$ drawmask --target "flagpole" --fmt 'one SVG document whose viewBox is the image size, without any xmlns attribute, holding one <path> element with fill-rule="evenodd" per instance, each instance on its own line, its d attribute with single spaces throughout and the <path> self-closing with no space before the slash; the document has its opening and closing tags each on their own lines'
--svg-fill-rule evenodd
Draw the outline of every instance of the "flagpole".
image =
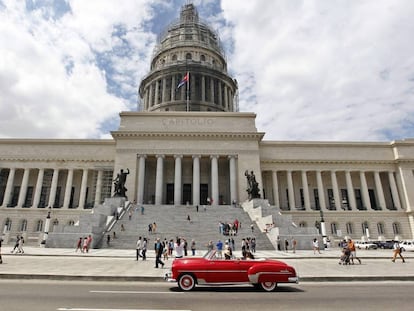
<svg viewBox="0 0 414 311">
<path fill-rule="evenodd" d="M 187 72 L 187 78 L 188 76 L 187 83 L 187 90 L 186 103 L 187 107 L 186 109 L 188 113 L 189 110 L 189 79 L 190 81 L 189 76 L 189 72 Z"/>
</svg>

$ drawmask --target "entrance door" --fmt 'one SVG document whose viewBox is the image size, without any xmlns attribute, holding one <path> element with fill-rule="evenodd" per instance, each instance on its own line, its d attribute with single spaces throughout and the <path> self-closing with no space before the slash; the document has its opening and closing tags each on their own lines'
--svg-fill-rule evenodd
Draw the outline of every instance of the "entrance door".
<svg viewBox="0 0 414 311">
<path fill-rule="evenodd" d="M 168 185 L 167 183 L 166 196 L 166 200 L 167 204 L 174 204 L 174 184 L 170 183 Z"/>
<path fill-rule="evenodd" d="M 200 204 L 206 205 L 207 204 L 208 192 L 208 184 L 200 184 Z"/>
<path fill-rule="evenodd" d="M 189 204 L 192 204 L 192 185 L 190 184 L 183 184 L 183 202 L 185 205 L 188 201 Z"/>
</svg>

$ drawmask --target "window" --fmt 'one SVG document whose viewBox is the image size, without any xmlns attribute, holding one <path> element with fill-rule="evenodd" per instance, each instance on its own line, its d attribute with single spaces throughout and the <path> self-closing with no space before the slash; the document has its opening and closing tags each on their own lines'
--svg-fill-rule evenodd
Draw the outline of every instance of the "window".
<svg viewBox="0 0 414 311">
<path fill-rule="evenodd" d="M 338 227 L 337 223 L 333 222 L 335 223 L 331 223 L 331 234 L 336 235 L 337 235 L 337 227 Z"/>
<path fill-rule="evenodd" d="M 362 223 L 362 231 L 363 235 L 367 235 L 368 237 L 369 233 L 369 226 L 367 221 L 366 221 Z"/>
<path fill-rule="evenodd" d="M 348 235 L 352 235 L 354 231 L 353 228 L 353 224 L 351 223 L 346 223 L 346 231 Z"/>
<path fill-rule="evenodd" d="M 192 54 L 191 53 L 187 53 L 186 56 L 186 60 L 191 60 L 192 58 Z"/>
<path fill-rule="evenodd" d="M 385 227 L 383 223 L 381 222 L 377 224 L 378 235 L 384 235 L 385 233 Z"/>
<path fill-rule="evenodd" d="M 175 54 L 173 54 L 172 59 L 172 61 L 177 61 L 177 55 Z"/>
<path fill-rule="evenodd" d="M 27 220 L 25 219 L 23 219 L 20 224 L 20 226 L 19 230 L 22 231 L 27 231 Z"/>
<path fill-rule="evenodd" d="M 300 229 L 301 228 L 303 228 L 307 227 L 307 223 L 305 221 L 301 221 L 299 224 Z"/>
<path fill-rule="evenodd" d="M 36 226 L 36 232 L 41 232 L 43 229 L 43 220 L 38 220 Z"/>
<path fill-rule="evenodd" d="M 205 55 L 202 54 L 200 57 L 201 62 L 202 61 L 206 61 L 206 59 Z"/>
<path fill-rule="evenodd" d="M 7 218 L 5 222 L 5 226 L 4 224 L 6 231 L 10 231 L 11 229 L 12 222 L 11 219 Z"/>
<path fill-rule="evenodd" d="M 401 230 L 400 225 L 399 223 L 393 223 L 392 226 L 393 227 L 393 231 L 394 235 L 398 235 L 401 234 Z"/>
</svg>

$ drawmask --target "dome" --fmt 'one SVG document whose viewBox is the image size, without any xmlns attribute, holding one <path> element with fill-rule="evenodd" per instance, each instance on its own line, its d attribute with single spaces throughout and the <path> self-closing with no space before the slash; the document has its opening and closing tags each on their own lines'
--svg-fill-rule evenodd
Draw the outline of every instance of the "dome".
<svg viewBox="0 0 414 311">
<path fill-rule="evenodd" d="M 200 20 L 197 10 L 193 4 L 187 4 L 182 7 L 179 19 L 171 23 L 158 39 L 151 62 L 150 73 L 143 79 L 139 88 L 139 93 L 141 100 L 141 110 L 148 111 L 211 111 L 232 112 L 237 110 L 237 83 L 228 75 L 225 54 L 218 35 L 207 23 Z"/>
</svg>

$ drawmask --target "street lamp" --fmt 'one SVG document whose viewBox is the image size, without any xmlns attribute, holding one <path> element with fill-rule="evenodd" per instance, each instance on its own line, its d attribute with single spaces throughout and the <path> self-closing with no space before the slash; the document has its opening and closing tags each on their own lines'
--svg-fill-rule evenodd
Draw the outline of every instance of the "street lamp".
<svg viewBox="0 0 414 311">
<path fill-rule="evenodd" d="M 326 229 L 325 222 L 323 216 L 323 212 L 324 211 L 320 210 L 320 215 L 321 219 L 320 223 L 320 227 L 323 240 L 324 247 L 327 248 L 327 242 Z"/>
<path fill-rule="evenodd" d="M 44 230 L 43 240 L 42 240 L 41 244 L 44 245 L 46 244 L 46 241 L 48 237 L 49 230 L 51 217 L 51 208 L 49 205 L 49 210 L 46 219 Z"/>
</svg>

